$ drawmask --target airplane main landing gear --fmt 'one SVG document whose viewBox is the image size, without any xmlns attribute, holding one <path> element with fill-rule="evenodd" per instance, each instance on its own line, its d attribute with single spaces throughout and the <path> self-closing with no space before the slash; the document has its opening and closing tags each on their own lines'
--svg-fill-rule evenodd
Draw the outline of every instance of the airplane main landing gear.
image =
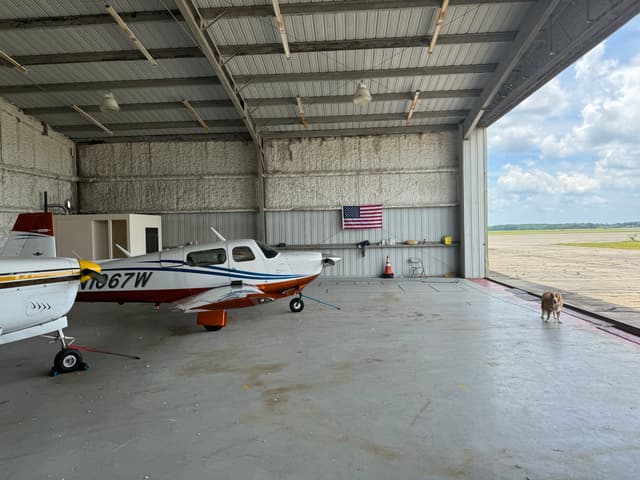
<svg viewBox="0 0 640 480">
<path fill-rule="evenodd" d="M 291 311 L 295 313 L 297 313 L 301 312 L 304 308 L 304 302 L 301 297 L 298 297 L 291 300 L 289 306 Z"/>
<path fill-rule="evenodd" d="M 61 328 L 58 332 L 57 340 L 61 341 L 62 349 L 54 358 L 54 364 L 49 375 L 54 376 L 63 373 L 69 373 L 78 370 L 87 370 L 89 367 L 83 360 L 81 353 L 79 351 L 69 347 L 74 340 L 74 337 L 65 337 Z M 70 340 L 68 343 L 66 339 Z"/>
</svg>

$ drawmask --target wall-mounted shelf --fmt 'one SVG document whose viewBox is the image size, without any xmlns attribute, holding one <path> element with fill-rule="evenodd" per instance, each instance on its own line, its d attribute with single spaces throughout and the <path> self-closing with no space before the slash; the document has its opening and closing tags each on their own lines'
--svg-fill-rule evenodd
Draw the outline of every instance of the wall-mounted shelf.
<svg viewBox="0 0 640 480">
<path fill-rule="evenodd" d="M 401 243 L 392 245 L 387 245 L 371 244 L 366 246 L 367 249 L 392 249 L 407 248 L 411 249 L 420 248 L 453 248 L 459 246 L 459 242 L 454 242 L 450 245 L 446 245 L 440 242 L 427 242 L 413 245 L 405 244 Z M 301 245 L 288 245 L 285 247 L 280 247 L 273 245 L 279 250 L 312 250 L 335 249 L 353 250 L 361 248 L 354 244 L 350 243 L 348 244 L 323 244 Z"/>
</svg>

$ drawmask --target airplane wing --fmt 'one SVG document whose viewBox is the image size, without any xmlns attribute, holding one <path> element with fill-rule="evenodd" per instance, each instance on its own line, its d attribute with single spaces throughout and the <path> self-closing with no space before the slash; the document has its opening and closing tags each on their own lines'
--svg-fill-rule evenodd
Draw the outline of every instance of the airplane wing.
<svg viewBox="0 0 640 480">
<path fill-rule="evenodd" d="M 203 308 L 203 307 L 222 302 L 245 298 L 250 295 L 262 295 L 265 293 L 258 288 L 250 285 L 233 286 L 228 285 L 211 289 L 201 293 L 187 297 L 173 303 L 173 306 L 185 312 L 198 312 L 211 310 L 211 308 Z"/>
</svg>

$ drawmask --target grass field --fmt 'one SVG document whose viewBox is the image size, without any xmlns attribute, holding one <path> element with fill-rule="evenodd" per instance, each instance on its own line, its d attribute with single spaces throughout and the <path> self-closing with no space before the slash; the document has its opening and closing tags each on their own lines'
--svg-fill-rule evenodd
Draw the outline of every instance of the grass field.
<svg viewBox="0 0 640 480">
<path fill-rule="evenodd" d="M 582 242 L 564 243 L 560 243 L 559 245 L 580 247 L 603 248 L 626 249 L 631 250 L 640 250 L 640 241 L 623 241 L 621 242 Z"/>
</svg>

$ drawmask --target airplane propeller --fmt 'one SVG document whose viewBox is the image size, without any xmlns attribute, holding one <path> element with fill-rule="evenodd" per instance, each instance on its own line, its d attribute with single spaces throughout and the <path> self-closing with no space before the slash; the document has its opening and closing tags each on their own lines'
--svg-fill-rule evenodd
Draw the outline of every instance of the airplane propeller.
<svg viewBox="0 0 640 480">
<path fill-rule="evenodd" d="M 101 266 L 96 263 L 84 260 L 79 260 L 81 275 L 80 282 L 84 283 L 89 280 L 92 279 L 100 284 L 104 284 L 108 279 L 107 275 L 101 273 Z"/>
</svg>

